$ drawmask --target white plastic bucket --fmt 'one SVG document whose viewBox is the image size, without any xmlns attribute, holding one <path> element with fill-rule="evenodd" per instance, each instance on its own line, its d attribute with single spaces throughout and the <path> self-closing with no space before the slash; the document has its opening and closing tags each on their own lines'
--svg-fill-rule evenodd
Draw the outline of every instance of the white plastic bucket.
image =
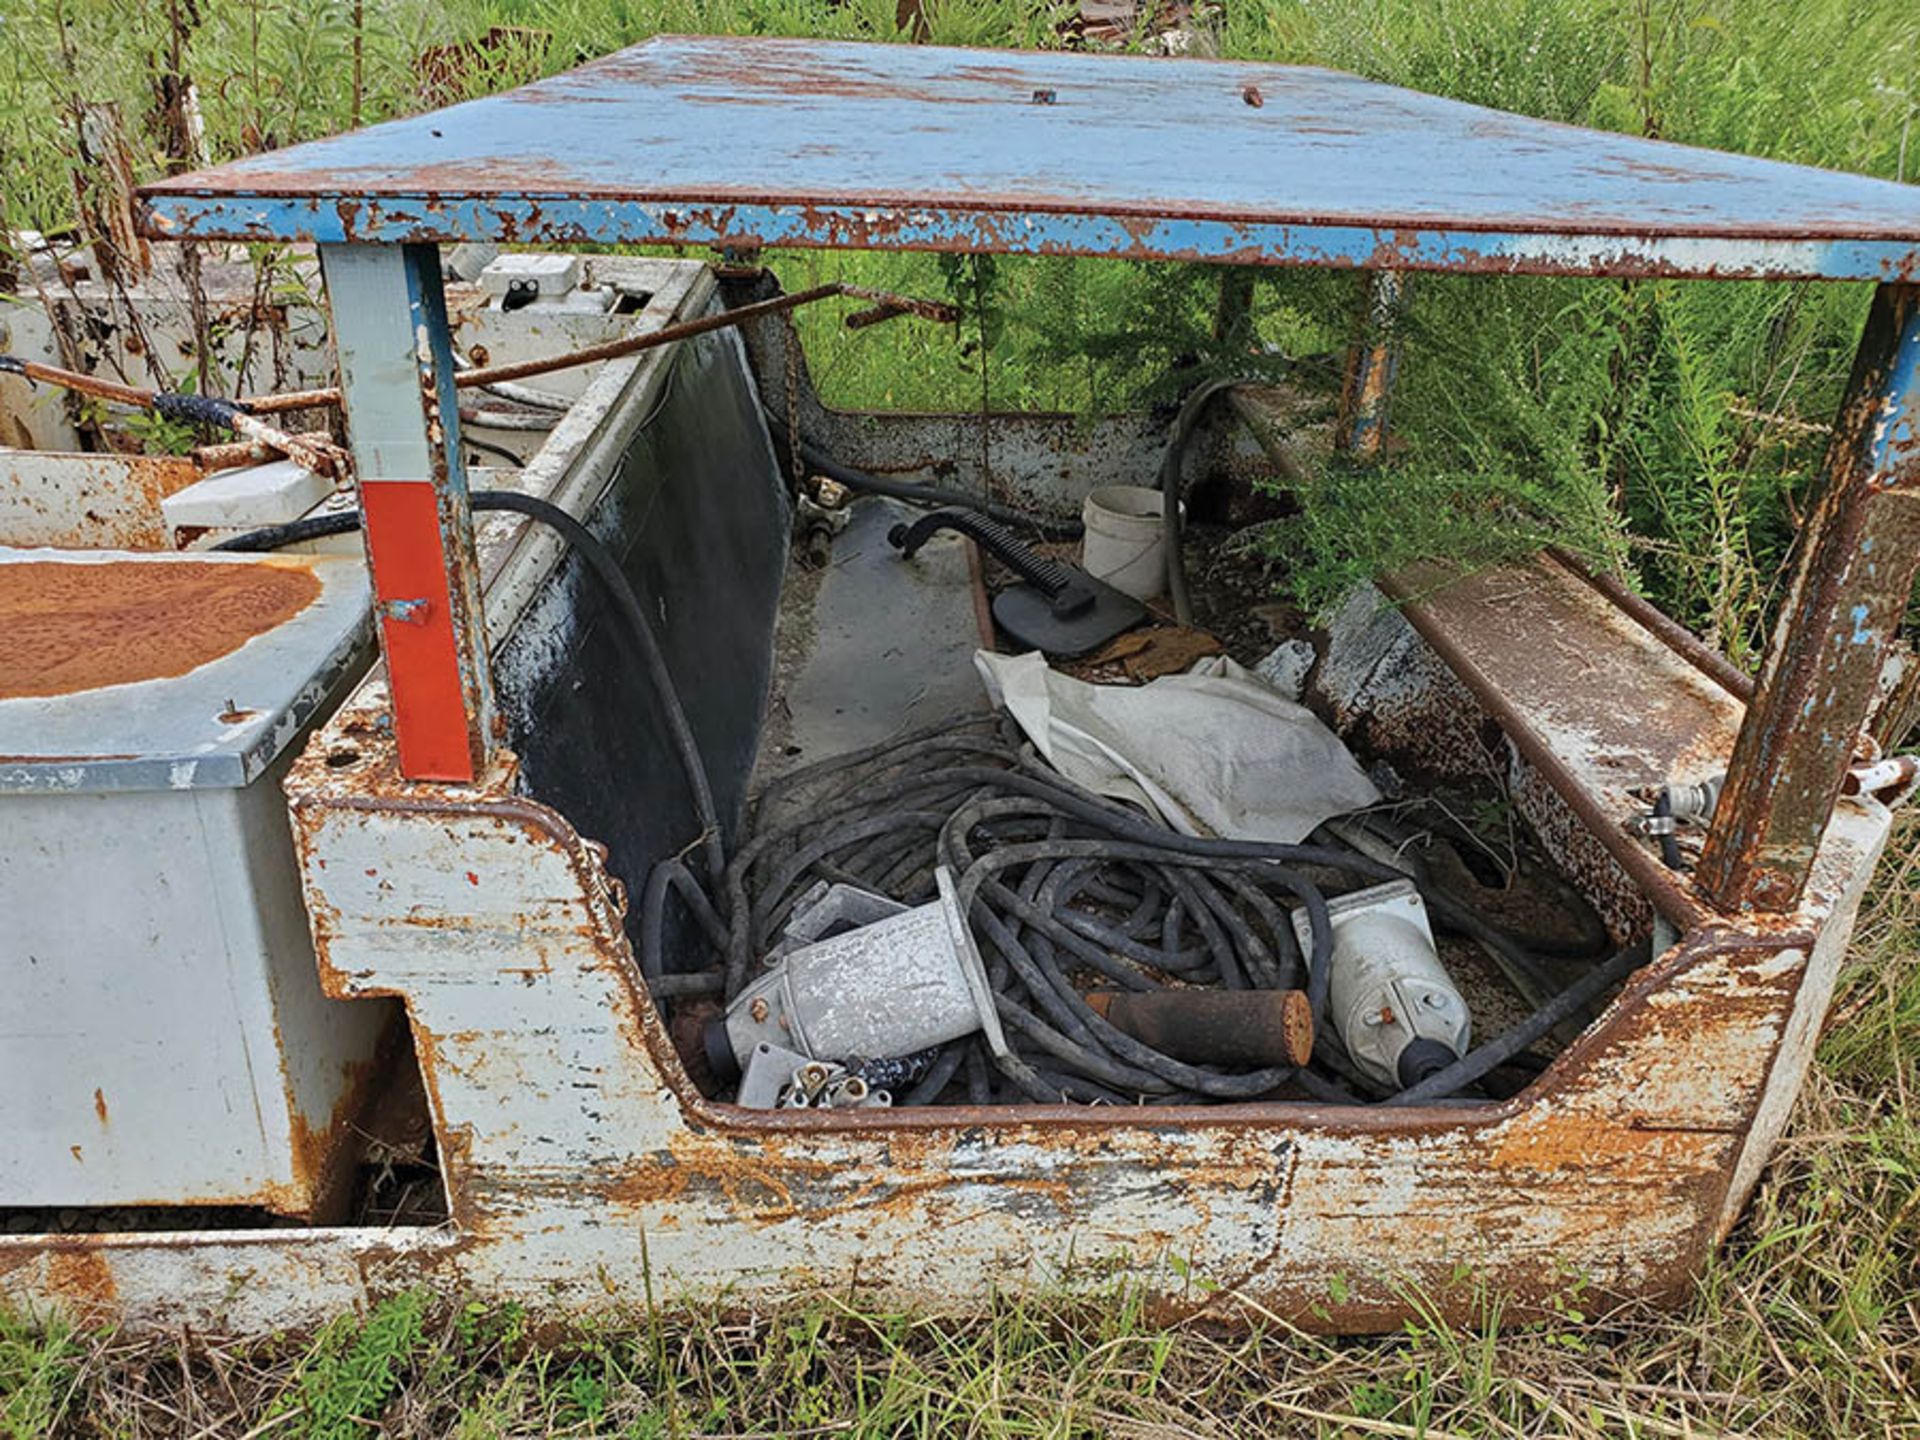
<svg viewBox="0 0 1920 1440">
<path fill-rule="evenodd" d="M 1148 600 L 1165 592 L 1166 570 L 1163 524 L 1163 496 L 1159 490 L 1143 486 L 1115 485 L 1097 488 L 1088 494 L 1083 505 L 1084 540 L 1082 564 L 1090 575 L 1137 599 Z"/>
</svg>

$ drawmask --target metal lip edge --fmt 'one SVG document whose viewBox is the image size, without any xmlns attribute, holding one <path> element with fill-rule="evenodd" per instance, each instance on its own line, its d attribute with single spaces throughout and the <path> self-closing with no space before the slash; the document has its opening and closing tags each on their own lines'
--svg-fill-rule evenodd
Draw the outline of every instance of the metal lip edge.
<svg viewBox="0 0 1920 1440">
<path fill-rule="evenodd" d="M 471 1243 L 472 1235 L 451 1222 L 432 1226 L 284 1226 L 267 1228 L 25 1233 L 0 1236 L 0 1264 L 10 1259 L 29 1260 L 40 1255 L 104 1250 L 177 1252 L 184 1249 L 219 1248 L 253 1249 L 272 1248 L 325 1249 L 344 1245 L 372 1258 L 458 1253 Z M 0 1295 L 7 1290 L 6 1272 L 0 1268 Z"/>
<path fill-rule="evenodd" d="M 1685 933 L 1718 917 L 1692 890 L 1689 882 L 1667 870 L 1609 815 L 1599 796 L 1580 781 L 1559 755 L 1506 704 L 1498 688 L 1435 622 L 1420 600 L 1401 593 L 1387 578 L 1381 587 L 1395 600 L 1426 643 L 1487 708 L 1529 762 L 1540 771 L 1602 847 L 1645 892 L 1657 911 Z M 1621 614 L 1665 649 L 1670 646 L 1623 609 Z"/>
<path fill-rule="evenodd" d="M 148 239 L 290 240 L 313 243 L 450 243 L 472 240 L 532 243 L 760 244 L 777 248 L 1024 253 L 1530 275 L 1920 282 L 1920 230 L 1908 237 L 1881 234 L 1643 233 L 1597 229 L 1473 229 L 1423 221 L 1320 221 L 1064 208 L 956 206 L 911 201 L 743 202 L 582 195 L 373 195 L 307 192 L 278 194 L 151 192 L 138 228 Z M 364 218 L 358 209 L 400 211 Z M 1154 236 L 1155 227 L 1172 227 L 1177 234 Z"/>
<path fill-rule="evenodd" d="M 1579 558 L 1554 546 L 1543 552 L 1548 561 L 1582 581 L 1742 705 L 1751 704 L 1755 689 L 1755 680 L 1720 651 L 1711 646 L 1614 577 L 1588 568 Z"/>
</svg>

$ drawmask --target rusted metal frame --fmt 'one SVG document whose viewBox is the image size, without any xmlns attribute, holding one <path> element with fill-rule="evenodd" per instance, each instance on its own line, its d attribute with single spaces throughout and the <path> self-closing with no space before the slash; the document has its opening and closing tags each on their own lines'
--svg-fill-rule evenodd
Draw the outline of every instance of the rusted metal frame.
<svg viewBox="0 0 1920 1440">
<path fill-rule="evenodd" d="M 1876 293 L 1825 463 L 1825 489 L 1800 538 L 1792 577 L 1695 876 L 1701 891 L 1723 911 L 1783 912 L 1797 904 L 1873 704 L 1886 648 L 1904 618 L 1920 559 L 1920 285 L 1882 285 Z"/>
<path fill-rule="evenodd" d="M 542 1304 L 574 1309 L 639 1287 L 629 1235 L 648 1234 L 653 1279 L 690 1292 L 711 1285 L 789 1287 L 802 1267 L 839 1278 L 863 1258 L 920 1295 L 984 1294 L 1013 1245 L 1054 1256 L 1094 1237 L 1168 1236 L 1204 1255 L 1208 1280 L 1290 1312 L 1324 1296 L 1324 1270 L 1359 1274 L 1377 1309 L 1318 1321 L 1356 1328 L 1395 1320 L 1390 1210 L 1354 1209 L 1349 1186 L 1377 1196 L 1383 1172 L 1405 1177 L 1406 1225 L 1439 1227 L 1448 1261 L 1471 1253 L 1500 1287 L 1533 1285 L 1537 1259 L 1598 1266 L 1596 1284 L 1643 1296 L 1680 1282 L 1698 1263 L 1724 1202 L 1730 1161 L 1779 1045 L 1779 1015 L 1800 977 L 1773 958 L 1808 937 L 1697 934 L 1635 976 L 1605 1018 L 1523 1096 L 1483 1110 L 1401 1113 L 1302 1106 L 1236 1106 L 1198 1113 L 1167 1107 L 1110 1113 L 1058 1107 L 756 1114 L 702 1099 L 682 1074 L 596 881 L 597 864 L 561 818 L 525 800 L 412 802 L 379 794 L 378 776 L 324 770 L 310 757 L 296 786 L 320 785 L 297 811 L 330 967 L 350 993 L 375 988 L 409 995 L 425 1063 L 438 1074 L 436 1119 L 471 1182 L 461 1229 L 502 1258 L 480 1268 L 518 1295 L 555 1273 L 535 1257 L 542 1245 L 591 1282 L 547 1291 Z M 541 937 L 541 968 L 502 996 L 486 995 L 437 928 L 441 907 L 466 898 L 462 870 L 482 877 L 476 892 L 499 916 L 475 928 L 476 943 L 498 945 L 514 921 Z M 402 902 L 374 879 L 418 846 L 378 816 L 405 810 L 427 828 L 463 813 L 448 871 Z M 595 1104 L 582 1108 L 574 1090 L 527 1080 L 556 1070 L 556 1058 L 596 1076 Z M 1527 1225 L 1493 1226 L 1458 1196 L 1481 1175 L 1488 1207 L 1525 1206 Z M 1060 1209 L 1039 1226 L 1029 1216 L 1039 1173 Z M 1698 1084 L 1699 1046 L 1722 1069 L 1723 1084 Z M 1143 1166 L 1166 1177 L 1146 1192 L 1118 1178 Z M 944 1253 L 924 1247 L 928 1223 L 949 1238 Z M 592 1156 L 592 1180 L 578 1179 L 576 1156 Z M 592 1024 L 565 1024 L 576 1007 Z"/>
<path fill-rule="evenodd" d="M 1405 277 L 1395 269 L 1371 270 L 1365 277 L 1363 298 L 1352 343 L 1349 348 L 1334 438 L 1335 449 L 1357 460 L 1376 460 L 1385 444 L 1391 398 L 1400 358 L 1400 323 L 1405 303 Z"/>
<path fill-rule="evenodd" d="M 409 779 L 468 782 L 485 773 L 492 753 L 494 708 L 471 514 L 460 447 L 453 358 L 438 252 L 433 246 L 325 246 L 320 251 L 360 500 L 402 773 Z"/>
<path fill-rule="evenodd" d="M 938 323 L 953 323 L 960 312 L 953 306 L 834 281 L 799 292 L 694 318 L 650 332 L 550 356 L 458 372 L 453 382 L 457 388 L 485 387 L 621 358 L 722 329 L 738 326 L 826 299 L 845 296 L 870 300 L 876 308 L 849 316 L 845 324 L 856 329 L 907 313 Z M 252 397 L 241 402 L 253 413 L 265 414 L 340 404 L 341 395 L 335 387 Z"/>
<path fill-rule="evenodd" d="M 1492 274 L 1788 280 L 1898 280 L 1913 274 L 1916 257 L 1913 241 L 1842 238 L 1651 236 L 1475 230 L 1436 225 L 1300 224 L 1188 215 L 1079 214 L 1037 209 L 940 209 L 896 203 L 741 204 L 519 195 L 444 198 L 426 195 L 371 196 L 347 205 L 329 197 L 258 193 L 194 194 L 148 189 L 142 230 L 153 238 L 378 243 L 634 244 L 1099 256 L 1133 259 Z"/>
<path fill-rule="evenodd" d="M 1611 856 L 1645 891 L 1657 911 L 1684 932 L 1706 918 L 1703 909 L 1673 873 L 1662 868 L 1644 846 L 1622 829 L 1620 823 L 1550 746 L 1535 735 L 1509 696 L 1467 654 L 1415 595 L 1394 583 L 1392 577 L 1382 577 L 1381 588 L 1401 606 L 1409 621 L 1450 670 L 1469 688 L 1520 754 L 1546 778 L 1553 788 Z"/>
<path fill-rule="evenodd" d="M 338 472 L 335 448 L 325 434 L 292 435 L 235 408 L 235 404 L 202 397 L 172 396 L 151 388 L 137 387 L 49 364 L 0 355 L 0 373 L 16 374 L 31 382 L 42 382 L 135 408 L 163 413 L 166 401 L 198 401 L 198 409 L 210 423 L 216 423 L 243 437 L 243 444 L 288 455 L 315 473 L 332 476 Z M 247 402 L 236 402 L 244 410 Z"/>
</svg>

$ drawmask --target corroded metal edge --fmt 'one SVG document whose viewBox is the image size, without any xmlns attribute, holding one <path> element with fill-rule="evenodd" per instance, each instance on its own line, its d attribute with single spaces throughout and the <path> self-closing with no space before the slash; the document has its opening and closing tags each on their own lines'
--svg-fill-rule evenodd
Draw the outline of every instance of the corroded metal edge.
<svg viewBox="0 0 1920 1440">
<path fill-rule="evenodd" d="M 518 1301 L 554 1318 L 583 1317 L 625 1300 L 725 1293 L 744 1305 L 827 1284 L 893 1303 L 981 1304 L 992 1292 L 1131 1282 L 1164 1313 L 1244 1318 L 1261 1309 L 1321 1331 L 1384 1330 L 1407 1317 L 1415 1287 L 1444 1313 L 1465 1318 L 1489 1288 L 1511 1299 L 1513 1317 L 1536 1313 L 1574 1276 L 1602 1295 L 1666 1300 L 1680 1294 L 1750 1187 L 1792 1096 L 1887 815 L 1870 801 L 1843 804 L 1822 883 L 1789 926 L 1700 928 L 1646 970 L 1528 1092 L 1501 1106 L 1357 1111 L 1286 1105 L 1097 1112 L 1068 1106 L 765 1114 L 704 1101 L 687 1081 L 636 971 L 598 850 L 548 808 L 514 794 L 510 762 L 475 788 L 402 782 L 375 683 L 364 688 L 297 765 L 289 783 L 324 983 L 333 995 L 398 995 L 407 1003 L 453 1198 L 454 1227 L 441 1233 L 332 1231 L 14 1239 L 0 1244 L 0 1292 L 20 1302 L 133 1324 L 289 1325 L 415 1285 Z"/>
<path fill-rule="evenodd" d="M 1747 239 L 1732 243 L 1716 237 L 1636 237 L 1604 234 L 1538 235 L 1451 230 L 1441 227 L 1292 226 L 1202 219 L 1160 219 L 1016 210 L 948 218 L 913 206 L 692 204 L 529 194 L 447 202 L 432 194 L 349 201 L 150 193 L 143 205 L 143 230 L 156 239 L 381 244 L 489 242 L 519 245 L 639 244 L 1077 256 L 1168 261 L 1508 275 L 1895 282 L 1914 279 L 1920 252 L 1907 241 Z"/>
</svg>

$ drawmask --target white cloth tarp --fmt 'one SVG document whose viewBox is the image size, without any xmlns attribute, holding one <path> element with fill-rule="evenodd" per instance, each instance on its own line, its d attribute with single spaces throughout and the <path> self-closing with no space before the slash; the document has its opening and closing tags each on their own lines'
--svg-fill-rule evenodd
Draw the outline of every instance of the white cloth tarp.
<svg viewBox="0 0 1920 1440">
<path fill-rule="evenodd" d="M 1185 674 L 1162 676 L 1141 687 L 1093 685 L 1053 671 L 1039 652 L 1013 656 L 977 651 L 975 663 L 993 700 L 1011 713 L 1044 757 L 1066 776 L 1089 790 L 1141 806 L 1184 834 L 1297 843 L 1325 819 L 1376 803 L 1380 795 L 1337 736 L 1305 707 L 1286 699 L 1227 657 L 1209 657 Z"/>
</svg>

